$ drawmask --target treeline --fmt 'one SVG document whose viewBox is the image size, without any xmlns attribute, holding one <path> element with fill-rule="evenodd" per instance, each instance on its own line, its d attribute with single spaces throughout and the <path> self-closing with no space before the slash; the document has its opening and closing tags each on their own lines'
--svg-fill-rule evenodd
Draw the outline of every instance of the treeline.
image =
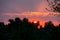
<svg viewBox="0 0 60 40">
<path fill-rule="evenodd" d="M 7 25 L 6 25 L 2 22 L 0 22 L 0 40 L 60 40 L 60 23 L 58 26 L 54 26 L 54 24 L 50 21 L 45 23 L 44 27 L 43 29 L 41 25 L 40 24 L 40 29 L 37 28 L 39 24 L 39 22 L 36 23 L 36 24 L 32 22 L 33 23 L 29 22 L 30 21 L 26 18 L 25 18 L 22 20 L 18 18 L 15 18 L 15 20 L 11 19 L 9 19 L 9 22 L 11 22 Z"/>
</svg>

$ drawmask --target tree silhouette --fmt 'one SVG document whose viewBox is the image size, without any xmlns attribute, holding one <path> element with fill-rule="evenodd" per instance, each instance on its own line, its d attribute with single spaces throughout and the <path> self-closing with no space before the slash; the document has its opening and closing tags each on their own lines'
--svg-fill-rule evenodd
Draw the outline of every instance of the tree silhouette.
<svg viewBox="0 0 60 40">
<path fill-rule="evenodd" d="M 60 3 L 58 3 L 60 0 L 52 0 L 51 2 L 48 0 L 47 1 L 49 5 L 47 6 L 49 6 L 51 10 L 50 10 L 46 8 L 46 10 L 55 12 L 59 12 L 60 14 Z"/>
<path fill-rule="evenodd" d="M 16 17 L 14 20 L 12 19 L 7 20 L 10 22 L 8 23 L 10 24 L 6 25 L 2 22 L 0 22 L 0 40 L 55 40 L 59 39 L 60 40 L 60 24 L 57 26 L 53 26 L 55 25 L 51 22 L 53 21 L 46 22 L 44 28 L 40 25 L 40 26 L 39 30 L 37 27 L 39 26 L 39 21 L 36 22 L 38 23 L 31 22 L 33 23 L 29 22 L 28 18 L 24 18 L 22 21 L 20 18 Z"/>
</svg>

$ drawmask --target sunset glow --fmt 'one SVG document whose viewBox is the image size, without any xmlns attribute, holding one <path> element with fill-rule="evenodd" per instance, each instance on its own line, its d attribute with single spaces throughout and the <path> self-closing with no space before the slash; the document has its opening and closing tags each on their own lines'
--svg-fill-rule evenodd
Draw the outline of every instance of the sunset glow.
<svg viewBox="0 0 60 40">
<path fill-rule="evenodd" d="M 48 6 L 48 2 L 45 0 L 32 0 L 34 1 L 30 0 L 26 0 L 22 1 L 24 0 L 20 0 L 14 1 L 16 0 L 12 1 L 12 0 L 10 2 L 8 1 L 1 2 L 5 5 L 3 7 L 1 4 L 2 8 L 0 8 L 1 10 L 0 21 L 4 22 L 6 24 L 10 23 L 8 21 L 9 19 L 13 19 L 17 17 L 19 17 L 21 19 L 25 18 L 25 17 L 29 19 L 30 22 L 32 22 L 33 20 L 37 20 L 33 23 L 37 23 L 35 22 L 38 21 L 40 22 L 40 25 L 44 25 L 44 23 L 48 21 L 52 21 L 55 25 L 60 24 L 60 13 L 56 12 L 48 11 L 44 8 L 48 8 L 50 11 L 50 7 Z M 52 0 L 49 1 L 51 2 Z"/>
<path fill-rule="evenodd" d="M 60 40 L 60 0 L 0 0 L 0 36 L 1 34 L 0 38 L 1 36 L 0 40 L 58 40 L 59 39 Z"/>
<path fill-rule="evenodd" d="M 50 21 L 52 21 L 55 25 L 60 24 L 60 22 L 57 20 L 60 20 L 60 19 L 56 19 L 59 18 L 60 18 L 59 16 L 60 14 L 59 13 L 49 12 L 24 12 L 22 13 L 16 13 L 12 14 L 14 13 L 10 14 L 12 13 L 6 13 L 2 15 L 9 17 L 8 19 L 9 19 L 13 18 L 14 19 L 16 17 L 18 17 L 22 19 L 25 17 L 29 19 L 30 22 L 33 22 L 34 19 L 35 20 L 37 21 L 34 21 L 34 23 L 37 23 L 38 20 L 40 23 L 40 25 L 44 26 L 44 23 Z M 8 22 L 7 23 L 8 20 L 3 21 L 7 24 Z M 10 18 L 10 17 L 11 17 L 12 18 Z"/>
<path fill-rule="evenodd" d="M 33 21 L 33 23 L 37 23 L 37 21 Z"/>
</svg>

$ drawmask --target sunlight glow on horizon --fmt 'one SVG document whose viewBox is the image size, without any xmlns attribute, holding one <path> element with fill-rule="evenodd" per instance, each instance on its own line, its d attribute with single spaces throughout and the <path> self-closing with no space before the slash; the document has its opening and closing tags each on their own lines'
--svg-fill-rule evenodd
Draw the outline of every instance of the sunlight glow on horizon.
<svg viewBox="0 0 60 40">
<path fill-rule="evenodd" d="M 33 20 L 33 23 L 37 23 L 36 19 L 34 22 Z"/>
<path fill-rule="evenodd" d="M 56 19 L 56 16 L 53 16 L 54 14 L 57 14 L 53 12 L 23 12 L 23 13 L 14 13 L 14 14 L 13 13 L 5 13 L 5 14 L 3 14 L 5 16 L 11 17 L 12 19 L 13 17 L 16 18 L 16 17 L 22 18 L 23 19 L 24 17 L 27 17 L 31 23 L 33 20 L 35 20 L 40 22 L 40 25 L 43 25 L 43 27 L 45 22 L 50 21 L 51 20 L 52 22 L 54 22 L 55 26 L 56 24 L 60 24 L 60 22 L 59 21 L 55 20 Z M 6 24 L 10 22 L 4 21 Z M 48 15 L 50 14 L 53 13 L 53 15 Z M 9 18 L 10 19 L 10 18 Z M 54 18 L 55 18 L 55 19 Z M 48 20 L 47 19 L 48 19 Z"/>
</svg>

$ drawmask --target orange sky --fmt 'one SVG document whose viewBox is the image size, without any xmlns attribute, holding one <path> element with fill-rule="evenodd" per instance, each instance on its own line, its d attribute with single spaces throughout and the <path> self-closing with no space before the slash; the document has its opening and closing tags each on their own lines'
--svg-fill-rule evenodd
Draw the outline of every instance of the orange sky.
<svg viewBox="0 0 60 40">
<path fill-rule="evenodd" d="M 40 24 L 43 25 L 44 25 L 44 22 L 49 21 L 53 21 L 55 25 L 60 24 L 60 15 L 59 17 L 60 13 L 50 12 L 52 11 L 47 11 L 46 8 L 49 10 L 51 10 L 50 6 L 47 5 L 49 5 L 47 1 L 48 0 L 16 0 L 18 1 L 14 0 L 8 0 L 10 1 L 3 0 L 5 1 L 0 1 L 1 3 L 0 11 L 1 9 L 0 16 L 0 21 L 2 21 L 3 23 L 3 21 L 7 24 L 9 19 L 15 19 L 13 18 L 18 17 L 22 19 L 25 17 L 29 19 L 31 21 L 35 20 L 40 21 Z M 55 1 L 53 0 L 49 0 L 50 3 Z M 53 4 L 54 4 L 54 3 L 53 2 Z M 3 5 L 2 6 L 2 4 L 3 4 Z M 53 14 L 52 15 L 52 13 L 53 13 Z"/>
<path fill-rule="evenodd" d="M 28 18 L 30 22 L 30 21 L 33 22 L 35 20 L 40 22 L 40 25 L 43 25 L 43 27 L 45 22 L 47 22 L 47 21 L 52 21 L 56 25 L 60 24 L 60 22 L 59 21 L 60 19 L 59 19 L 60 17 L 56 16 L 53 15 L 56 14 L 56 13 L 53 12 L 23 12 L 23 13 L 14 13 L 14 14 L 11 14 L 11 13 L 5 13 L 4 16 L 7 16 L 10 17 L 14 19 L 15 17 L 20 17 L 22 20 L 25 17 Z M 5 23 L 9 23 L 7 21 L 4 21 Z M 58 12 L 57 14 L 59 14 Z M 53 13 L 53 14 L 52 13 Z M 52 14 L 52 15 L 51 15 Z M 14 17 L 14 18 L 13 17 Z"/>
</svg>

